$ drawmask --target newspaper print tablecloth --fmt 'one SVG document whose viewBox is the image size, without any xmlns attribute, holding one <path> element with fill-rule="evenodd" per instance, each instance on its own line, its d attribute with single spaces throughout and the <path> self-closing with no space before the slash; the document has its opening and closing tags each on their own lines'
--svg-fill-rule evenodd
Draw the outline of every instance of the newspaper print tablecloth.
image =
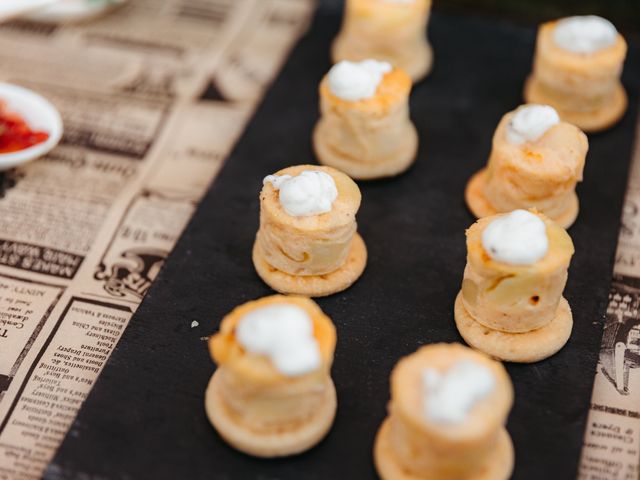
<svg viewBox="0 0 640 480">
<path fill-rule="evenodd" d="M 640 122 L 636 131 L 636 144 L 631 167 L 616 255 L 613 281 L 607 307 L 599 361 L 597 368 L 580 467 L 579 480 L 638 480 L 640 476 L 640 167 Z"/>
<path fill-rule="evenodd" d="M 62 144 L 46 157 L 0 177 L 0 479 L 37 478 L 55 452 L 97 376 L 204 193 L 299 35 L 305 30 L 314 7 L 313 0 L 133 0 L 102 19 L 85 25 L 60 27 L 17 21 L 0 26 L 0 80 L 23 85 L 44 94 L 61 110 L 66 130 Z"/>
</svg>

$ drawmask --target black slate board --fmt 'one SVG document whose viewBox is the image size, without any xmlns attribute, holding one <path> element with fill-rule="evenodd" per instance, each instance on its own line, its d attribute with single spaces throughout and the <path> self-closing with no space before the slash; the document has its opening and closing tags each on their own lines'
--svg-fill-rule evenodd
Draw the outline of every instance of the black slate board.
<svg viewBox="0 0 640 480">
<path fill-rule="evenodd" d="M 206 420 L 203 408 L 203 392 L 214 369 L 201 336 L 215 332 L 222 316 L 239 303 L 272 293 L 255 275 L 249 255 L 258 223 L 258 194 L 263 176 L 287 165 L 311 162 L 310 133 L 317 118 L 317 84 L 329 66 L 328 47 L 339 25 L 339 10 L 322 6 L 309 33 L 300 43 L 177 246 L 119 344 L 45 476 L 49 479 L 95 478 L 214 479 L 362 479 L 375 477 L 371 454 L 372 443 L 388 398 L 388 374 L 398 359 L 426 343 L 459 340 L 452 318 L 453 301 L 460 285 L 465 259 L 464 229 L 474 221 L 463 204 L 463 190 L 468 177 L 486 162 L 493 131 L 502 114 L 520 104 L 521 85 L 530 68 L 535 29 L 502 22 L 434 14 L 429 31 L 436 53 L 436 71 L 414 90 L 411 100 L 412 115 L 422 138 L 418 161 L 411 171 L 397 179 L 361 184 L 363 199 L 358 226 L 369 248 L 369 264 L 362 279 L 348 291 L 318 301 L 338 327 L 338 343 L 333 374 L 339 397 L 338 417 L 328 438 L 310 452 L 291 459 L 265 461 L 251 458 L 226 447 Z M 570 341 L 558 355 L 534 365 L 507 365 L 516 390 L 516 402 L 507 426 L 516 445 L 516 478 L 536 480 L 543 478 L 572 479 L 575 475 L 595 368 L 633 137 L 639 71 L 638 50 L 633 47 L 624 73 L 632 107 L 621 124 L 605 134 L 592 136 L 584 182 L 579 188 L 581 215 L 570 231 L 576 247 L 565 294 L 574 309 L 575 328 Z M 189 327 L 193 319 L 200 322 L 198 329 Z"/>
</svg>

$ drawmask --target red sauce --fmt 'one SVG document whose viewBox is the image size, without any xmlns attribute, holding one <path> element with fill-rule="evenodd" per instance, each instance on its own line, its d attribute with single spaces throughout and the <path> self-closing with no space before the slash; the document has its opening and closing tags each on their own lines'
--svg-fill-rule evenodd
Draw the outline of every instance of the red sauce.
<svg viewBox="0 0 640 480">
<path fill-rule="evenodd" d="M 32 130 L 22 117 L 16 113 L 8 112 L 4 104 L 0 100 L 0 154 L 19 151 L 44 142 L 49 138 L 49 133 L 42 131 L 36 131 Z"/>
</svg>

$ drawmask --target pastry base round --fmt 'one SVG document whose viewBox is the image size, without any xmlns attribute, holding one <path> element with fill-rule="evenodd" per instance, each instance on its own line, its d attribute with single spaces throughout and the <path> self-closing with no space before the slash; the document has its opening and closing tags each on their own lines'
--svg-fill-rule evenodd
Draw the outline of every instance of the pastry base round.
<svg viewBox="0 0 640 480">
<path fill-rule="evenodd" d="M 498 359 L 505 361 L 523 363 L 533 363 L 549 357 L 558 352 L 567 342 L 571 334 L 573 323 L 572 313 L 565 297 L 561 298 L 555 318 L 548 324 L 538 329 L 524 333 L 508 333 L 486 327 L 473 319 L 464 306 L 460 292 L 455 300 L 454 315 L 457 329 L 467 344 L 476 349 Z"/>
<path fill-rule="evenodd" d="M 326 398 L 321 407 L 308 421 L 301 423 L 287 429 L 276 429 L 267 432 L 254 430 L 239 421 L 232 415 L 219 393 L 217 370 L 211 378 L 205 394 L 205 409 L 208 419 L 219 434 L 228 444 L 240 451 L 253 456 L 267 458 L 287 456 L 301 453 L 311 448 L 321 441 L 329 431 L 334 421 L 337 405 L 337 400 L 334 382 L 329 378 Z"/>
<path fill-rule="evenodd" d="M 514 452 L 510 435 L 503 427 L 498 438 L 497 444 L 493 450 L 485 468 L 481 471 L 475 470 L 465 477 L 455 477 L 461 480 L 507 480 L 512 474 L 514 463 Z M 374 452 L 374 461 L 378 474 L 382 480 L 427 480 L 427 477 L 412 475 L 396 462 L 389 437 L 389 420 L 385 419 L 381 426 L 375 439 Z"/>
<path fill-rule="evenodd" d="M 256 271 L 262 280 L 273 289 L 284 294 L 293 294 L 312 297 L 321 297 L 330 295 L 344 290 L 351 286 L 361 275 L 366 267 L 367 259 L 367 248 L 362 238 L 357 232 L 353 238 L 348 256 L 342 267 L 335 271 L 324 275 L 297 276 L 280 271 L 273 267 L 265 260 L 258 242 L 254 242 L 253 253 L 253 261 Z"/>
<path fill-rule="evenodd" d="M 395 66 L 401 68 L 411 77 L 413 84 L 416 84 L 426 78 L 431 71 L 433 66 L 433 49 L 427 38 L 421 44 L 415 53 L 408 57 L 412 62 L 403 64 L 395 62 L 388 58 L 382 58 L 374 52 L 353 52 L 349 42 L 343 34 L 339 34 L 331 45 L 331 55 L 333 63 L 337 63 L 343 60 L 356 61 L 360 61 L 372 58 L 388 61 Z"/>
<path fill-rule="evenodd" d="M 484 193 L 484 188 L 486 177 L 486 168 L 474 174 L 468 182 L 465 191 L 465 200 L 469 209 L 476 218 L 481 218 L 499 213 L 489 202 Z M 559 217 L 549 217 L 563 228 L 567 229 L 576 221 L 579 211 L 579 201 L 577 196 L 574 191 L 569 204 Z"/>
<path fill-rule="evenodd" d="M 549 99 L 534 77 L 530 76 L 525 83 L 524 92 L 524 98 L 527 103 L 534 103 L 551 105 L 556 109 L 561 119 L 578 127 L 585 132 L 590 133 L 598 132 L 608 129 L 617 123 L 622 117 L 627 109 L 628 104 L 628 100 L 626 92 L 622 84 L 618 83 L 612 97 L 603 108 L 595 111 L 575 111 L 565 110 L 554 104 L 553 100 Z"/>
<path fill-rule="evenodd" d="M 320 120 L 314 129 L 312 140 L 314 150 L 319 163 L 338 169 L 356 180 L 369 180 L 399 175 L 408 169 L 415 162 L 418 146 L 418 136 L 416 128 L 412 123 L 407 130 L 406 138 L 399 142 L 403 149 L 387 161 L 372 164 L 355 161 L 348 157 L 342 156 L 328 146 L 324 140 L 326 136 L 324 131 L 326 123 Z"/>
</svg>

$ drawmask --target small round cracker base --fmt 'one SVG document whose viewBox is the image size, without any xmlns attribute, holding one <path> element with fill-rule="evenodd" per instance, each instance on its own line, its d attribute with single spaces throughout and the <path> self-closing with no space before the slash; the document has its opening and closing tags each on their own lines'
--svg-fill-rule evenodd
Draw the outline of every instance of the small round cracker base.
<svg viewBox="0 0 640 480">
<path fill-rule="evenodd" d="M 362 238 L 357 232 L 353 238 L 349 253 L 345 262 L 342 267 L 335 271 L 324 275 L 313 275 L 305 276 L 288 274 L 273 267 L 265 260 L 258 242 L 254 242 L 253 253 L 253 261 L 256 271 L 262 280 L 273 289 L 284 294 L 292 294 L 313 297 L 323 297 L 348 289 L 362 274 L 367 264 L 367 248 Z"/>
<path fill-rule="evenodd" d="M 455 300 L 454 313 L 456 325 L 461 336 L 470 346 L 495 358 L 505 361 L 523 363 L 533 363 L 549 357 L 558 352 L 567 342 L 571 334 L 573 323 L 572 315 L 569 304 L 565 298 L 561 298 L 555 318 L 548 324 L 538 329 L 524 333 L 509 333 L 488 328 L 473 319 L 464 306 L 460 292 Z"/>
<path fill-rule="evenodd" d="M 485 468 L 480 471 L 476 470 L 472 472 L 466 477 L 455 477 L 461 480 L 507 480 L 512 474 L 514 463 L 514 450 L 510 436 L 506 429 L 502 428 L 496 445 L 487 461 Z M 376 437 L 374 448 L 374 461 L 378 474 L 382 480 L 426 480 L 427 477 L 417 476 L 404 469 L 397 461 L 394 455 L 389 434 L 389 420 L 385 419 L 380 428 Z"/>
<path fill-rule="evenodd" d="M 472 214 L 477 218 L 482 218 L 500 213 L 490 203 L 484 194 L 484 187 L 487 173 L 486 168 L 479 171 L 472 176 L 468 182 L 465 191 L 465 200 L 468 207 Z M 559 217 L 549 217 L 563 228 L 567 229 L 576 221 L 579 211 L 579 199 L 574 191 L 567 207 Z"/>
<path fill-rule="evenodd" d="M 315 412 L 313 417 L 309 418 L 306 422 L 297 424 L 287 429 L 279 429 L 271 431 L 260 431 L 251 429 L 232 415 L 219 393 L 218 381 L 218 371 L 216 371 L 210 381 L 205 394 L 205 411 L 210 422 L 222 438 L 234 448 L 244 453 L 258 457 L 268 458 L 288 456 L 301 453 L 311 448 L 321 441 L 328 433 L 334 421 L 337 405 L 336 391 L 332 379 L 328 381 L 326 396 L 321 408 Z"/>
</svg>

